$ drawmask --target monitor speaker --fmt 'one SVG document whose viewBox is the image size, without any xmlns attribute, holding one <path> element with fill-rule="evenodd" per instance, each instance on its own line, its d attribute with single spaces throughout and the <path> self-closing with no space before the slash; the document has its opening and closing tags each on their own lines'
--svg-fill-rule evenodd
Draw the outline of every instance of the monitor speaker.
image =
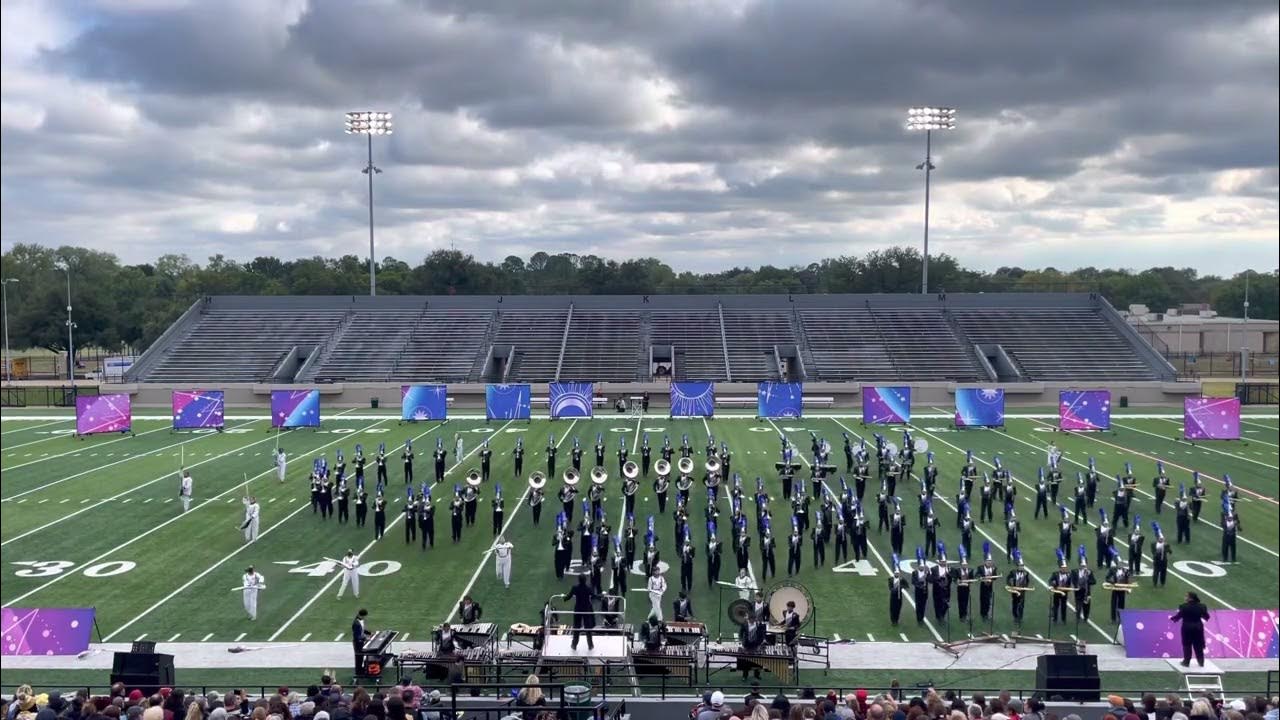
<svg viewBox="0 0 1280 720">
<path fill-rule="evenodd" d="M 123 682 L 128 689 L 138 689 L 148 695 L 153 694 L 163 687 L 173 687 L 175 680 L 173 656 L 166 654 L 130 652 L 115 652 L 110 683 Z"/>
<path fill-rule="evenodd" d="M 1066 700 L 1085 702 L 1090 701 L 1095 702 L 1100 700 L 1101 688 L 1096 655 L 1043 655 L 1038 658 L 1036 681 L 1037 689 L 1042 690 L 1049 697 L 1059 696 Z"/>
</svg>

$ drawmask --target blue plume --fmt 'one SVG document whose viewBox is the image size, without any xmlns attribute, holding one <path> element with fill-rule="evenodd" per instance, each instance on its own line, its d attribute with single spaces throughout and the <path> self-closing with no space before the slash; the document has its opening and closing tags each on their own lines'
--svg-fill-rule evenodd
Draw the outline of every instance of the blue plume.
<svg viewBox="0 0 1280 720">
<path fill-rule="evenodd" d="M 1109 548 L 1109 554 L 1112 559 L 1117 559 L 1119 556 L 1119 551 L 1113 546 Z"/>
<path fill-rule="evenodd" d="M 946 547 L 943 541 L 939 540 L 936 544 L 937 551 L 940 556 L 945 557 L 946 553 Z"/>
<path fill-rule="evenodd" d="M 620 550 L 622 542 L 622 536 L 620 532 L 619 534 L 614 537 L 614 544 L 615 548 Z"/>
<path fill-rule="evenodd" d="M 599 507 L 601 508 L 597 508 L 596 517 L 602 520 L 603 520 L 604 516 L 604 511 L 603 507 Z"/>
<path fill-rule="evenodd" d="M 957 547 L 958 554 L 962 562 L 967 561 L 967 553 L 962 545 Z"/>
<path fill-rule="evenodd" d="M 1092 470 L 1095 466 L 1095 461 L 1094 457 L 1090 456 L 1088 459 L 1088 467 Z"/>
<path fill-rule="evenodd" d="M 1077 551 L 1078 557 L 1082 560 L 1087 559 L 1087 550 L 1085 544 L 1080 544 Z"/>
<path fill-rule="evenodd" d="M 1132 466 L 1131 462 L 1126 461 L 1124 465 L 1126 474 L 1131 474 L 1132 472 Z"/>
<path fill-rule="evenodd" d="M 643 434 L 642 443 L 642 445 L 646 446 L 649 444 L 649 440 L 647 432 Z"/>
<path fill-rule="evenodd" d="M 379 453 L 385 453 L 385 442 L 380 442 L 378 448 Z"/>
<path fill-rule="evenodd" d="M 459 494 L 461 493 L 461 489 L 460 485 L 455 483 L 454 488 L 455 494 Z"/>
<path fill-rule="evenodd" d="M 1193 471 L 1193 481 L 1194 481 L 1198 484 L 1200 481 L 1200 475 L 1199 471 Z"/>
<path fill-rule="evenodd" d="M 764 526 L 767 530 L 771 530 L 771 519 L 768 515 L 764 519 Z"/>
<path fill-rule="evenodd" d="M 706 488 L 706 492 L 708 500 L 712 500 L 716 494 L 714 488 Z"/>
<path fill-rule="evenodd" d="M 634 524 L 634 513 L 629 513 L 628 512 L 627 517 L 628 524 Z"/>
<path fill-rule="evenodd" d="M 585 497 L 582 501 L 582 506 L 585 513 L 589 512 L 589 501 Z"/>
<path fill-rule="evenodd" d="M 646 533 L 645 540 L 647 545 L 654 545 L 655 533 L 651 530 Z"/>
<path fill-rule="evenodd" d="M 933 463 L 934 461 L 934 452 L 932 451 L 928 451 L 926 456 L 927 458 L 927 462 L 929 463 Z"/>
<path fill-rule="evenodd" d="M 647 527 L 648 531 L 652 532 L 654 530 L 655 522 L 653 514 L 647 517 Z"/>
<path fill-rule="evenodd" d="M 892 553 L 891 558 L 893 566 L 892 572 L 898 572 L 900 567 L 901 562 L 899 557 L 897 553 Z"/>
<path fill-rule="evenodd" d="M 997 454 L 994 458 L 994 463 L 993 463 L 996 468 L 1000 468 L 1001 466 L 1001 460 L 999 455 Z"/>
<path fill-rule="evenodd" d="M 1020 565 L 1022 564 L 1022 555 L 1019 549 L 1015 549 L 1012 554 L 1014 561 Z"/>
<path fill-rule="evenodd" d="M 1164 474 L 1164 465 L 1162 461 L 1157 461 L 1156 465 L 1159 474 Z"/>
<path fill-rule="evenodd" d="M 1228 486 L 1228 487 L 1232 485 L 1232 481 L 1230 475 L 1223 473 L 1223 481 L 1224 485 Z"/>
<path fill-rule="evenodd" d="M 1044 479 L 1044 475 L 1045 475 L 1043 467 L 1039 467 L 1041 468 L 1038 468 L 1038 478 L 1042 480 Z"/>
<path fill-rule="evenodd" d="M 712 521 L 708 521 L 707 525 L 707 529 L 710 535 L 714 535 L 716 532 L 716 523 L 713 519 Z"/>
<path fill-rule="evenodd" d="M 1179 496 L 1185 496 L 1186 492 L 1185 483 L 1184 483 L 1179 482 Z"/>
<path fill-rule="evenodd" d="M 363 454 L 362 444 L 357 443 L 355 447 L 355 451 L 358 456 Z"/>
<path fill-rule="evenodd" d="M 1068 514 L 1068 508 L 1063 504 L 1059 504 L 1060 513 L 1065 518 Z"/>
<path fill-rule="evenodd" d="M 747 524 L 746 516 L 740 516 L 738 523 L 740 528 L 745 528 Z"/>
<path fill-rule="evenodd" d="M 845 491 L 849 488 L 844 477 L 840 475 L 839 480 L 840 486 L 842 491 Z"/>
<path fill-rule="evenodd" d="M 598 536 L 593 534 L 591 537 L 591 546 L 593 551 L 598 548 Z"/>
<path fill-rule="evenodd" d="M 1077 471 L 1076 475 L 1077 479 L 1077 483 L 1082 483 L 1083 481 L 1083 473 L 1079 471 Z"/>
<path fill-rule="evenodd" d="M 1005 508 L 1006 512 L 1012 511 L 1014 509 L 1013 506 L 1013 502 L 1009 501 L 1008 500 L 1005 504 Z"/>
<path fill-rule="evenodd" d="M 357 479 L 357 490 L 362 492 L 364 489 L 364 480 L 362 477 Z"/>
<path fill-rule="evenodd" d="M 430 501 L 432 495 L 430 487 L 429 488 L 424 481 L 422 489 L 422 493 L 423 497 Z"/>
<path fill-rule="evenodd" d="M 562 525 L 566 522 L 566 517 L 563 511 L 556 514 L 556 519 L 557 525 Z"/>
<path fill-rule="evenodd" d="M 501 483 L 496 483 L 495 486 L 495 490 L 497 494 L 501 494 L 502 490 L 502 488 Z"/>
<path fill-rule="evenodd" d="M 413 494 L 412 487 L 410 487 L 412 486 L 406 487 L 407 498 L 411 500 L 413 498 Z"/>
<path fill-rule="evenodd" d="M 1106 513 L 1105 508 L 1099 508 L 1099 514 L 1101 518 L 1102 522 L 1106 523 Z"/>
<path fill-rule="evenodd" d="M 966 460 L 971 463 L 973 456 L 972 450 L 966 450 Z"/>
<path fill-rule="evenodd" d="M 1135 514 L 1134 523 L 1135 529 L 1140 530 L 1141 522 L 1141 514 Z"/>
<path fill-rule="evenodd" d="M 1063 552 L 1060 548 L 1055 551 L 1060 566 L 1066 564 L 1065 556 Z"/>
<path fill-rule="evenodd" d="M 1153 521 L 1151 524 L 1154 533 L 1158 535 L 1162 534 L 1162 532 L 1159 524 L 1157 521 Z"/>
<path fill-rule="evenodd" d="M 341 449 L 340 448 L 336 450 L 336 457 L 338 462 L 342 462 L 343 458 L 343 453 Z"/>
<path fill-rule="evenodd" d="M 918 545 L 915 552 L 916 556 L 918 562 L 923 564 L 924 560 L 924 550 Z"/>
<path fill-rule="evenodd" d="M 792 518 L 792 522 L 793 530 L 799 529 L 798 528 L 798 526 L 799 522 L 797 517 L 793 515 Z"/>
<path fill-rule="evenodd" d="M 985 560 L 986 559 L 990 559 L 991 555 L 991 543 L 988 541 L 984 541 L 982 547 Z"/>
<path fill-rule="evenodd" d="M 598 432 L 597 435 L 597 442 L 598 444 L 602 444 L 603 440 L 603 436 L 602 432 Z M 576 437 L 575 440 L 576 442 Z"/>
</svg>

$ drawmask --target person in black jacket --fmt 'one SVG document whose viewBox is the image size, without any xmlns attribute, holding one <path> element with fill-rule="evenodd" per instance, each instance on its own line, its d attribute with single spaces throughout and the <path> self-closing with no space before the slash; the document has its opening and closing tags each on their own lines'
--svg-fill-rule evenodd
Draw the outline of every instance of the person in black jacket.
<svg viewBox="0 0 1280 720">
<path fill-rule="evenodd" d="M 362 607 L 357 613 L 352 623 L 352 641 L 355 657 L 355 675 L 359 676 L 362 672 L 363 649 L 368 634 L 365 622 L 369 612 Z"/>
<path fill-rule="evenodd" d="M 595 595 L 590 585 L 586 574 L 580 574 L 576 585 L 567 593 L 563 596 L 565 601 L 573 600 L 574 604 L 573 628 L 571 648 L 576 651 L 581 632 L 585 629 L 588 648 L 595 649 L 591 630 L 595 627 L 594 607 L 593 602 Z"/>
<path fill-rule="evenodd" d="M 1204 667 L 1205 636 L 1204 623 L 1210 616 L 1206 606 L 1202 603 L 1195 592 L 1188 592 L 1183 603 L 1175 614 L 1170 618 L 1172 622 L 1181 621 L 1181 640 L 1183 648 L 1183 655 L 1182 666 L 1189 667 L 1193 651 L 1199 667 Z"/>
</svg>

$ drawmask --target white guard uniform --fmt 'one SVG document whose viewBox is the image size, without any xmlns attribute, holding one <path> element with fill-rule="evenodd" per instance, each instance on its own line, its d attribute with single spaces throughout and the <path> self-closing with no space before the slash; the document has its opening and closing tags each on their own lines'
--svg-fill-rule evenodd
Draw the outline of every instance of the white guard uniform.
<svg viewBox="0 0 1280 720">
<path fill-rule="evenodd" d="M 494 544 L 495 568 L 498 579 L 508 588 L 510 587 L 510 581 L 512 564 L 513 550 L 514 546 L 511 542 L 507 541 Z"/>
<path fill-rule="evenodd" d="M 455 443 L 455 462 L 460 463 L 464 457 L 464 442 L 462 438 L 458 437 Z"/>
<path fill-rule="evenodd" d="M 243 605 L 246 612 L 252 620 L 256 620 L 257 614 L 258 592 L 266 587 L 265 578 L 259 573 L 255 572 L 249 573 L 245 573 L 243 577 L 242 588 L 242 593 Z"/>
<path fill-rule="evenodd" d="M 286 454 L 282 449 L 277 453 L 275 461 L 277 478 L 279 482 L 284 482 L 285 480 L 287 465 L 287 458 Z"/>
<path fill-rule="evenodd" d="M 259 524 L 259 517 L 260 509 L 258 503 L 247 498 L 241 499 L 245 507 L 245 514 L 242 526 L 245 542 L 255 542 L 258 536 Z"/>
<path fill-rule="evenodd" d="M 667 584 L 664 576 L 660 574 L 654 574 L 647 580 L 647 588 L 652 610 L 656 615 L 659 621 L 663 621 L 662 606 L 662 598 L 667 588 Z"/>
<path fill-rule="evenodd" d="M 343 597 L 345 591 L 348 585 L 350 585 L 354 596 L 359 598 L 359 558 L 353 555 L 347 555 L 341 560 L 342 572 L 342 581 L 337 596 L 339 598 Z"/>
<path fill-rule="evenodd" d="M 754 592 L 757 588 L 755 581 L 748 575 L 739 575 L 735 580 L 734 584 L 739 588 L 739 597 L 742 599 L 749 599 L 753 596 Z"/>
<path fill-rule="evenodd" d="M 182 475 L 180 481 L 180 501 L 182 505 L 184 514 L 189 510 L 193 491 L 193 479 L 188 475 Z"/>
</svg>

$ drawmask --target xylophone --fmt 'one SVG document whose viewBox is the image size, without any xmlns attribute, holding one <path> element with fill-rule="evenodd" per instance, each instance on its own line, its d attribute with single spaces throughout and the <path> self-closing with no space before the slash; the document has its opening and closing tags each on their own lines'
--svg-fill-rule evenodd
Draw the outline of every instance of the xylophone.
<svg viewBox="0 0 1280 720">
<path fill-rule="evenodd" d="M 473 624 L 454 625 L 452 629 L 456 637 L 466 644 L 475 647 L 486 645 L 492 642 L 496 636 L 496 625 L 492 623 L 471 623 Z"/>
<path fill-rule="evenodd" d="M 756 650 L 746 650 L 738 646 L 709 651 L 709 658 L 733 659 L 742 667 L 758 668 L 770 672 L 782 682 L 789 684 L 795 682 L 795 659 L 790 647 L 783 645 L 766 645 Z"/>
<path fill-rule="evenodd" d="M 697 645 L 707 636 L 706 626 L 699 622 L 683 622 L 673 621 L 666 623 L 666 631 L 668 642 L 673 645 Z"/>
<path fill-rule="evenodd" d="M 653 651 L 642 649 L 632 653 L 632 661 L 637 675 L 646 675 L 667 676 L 687 681 L 691 687 L 696 674 L 696 651 L 693 647 L 679 646 L 669 646 Z"/>
</svg>

